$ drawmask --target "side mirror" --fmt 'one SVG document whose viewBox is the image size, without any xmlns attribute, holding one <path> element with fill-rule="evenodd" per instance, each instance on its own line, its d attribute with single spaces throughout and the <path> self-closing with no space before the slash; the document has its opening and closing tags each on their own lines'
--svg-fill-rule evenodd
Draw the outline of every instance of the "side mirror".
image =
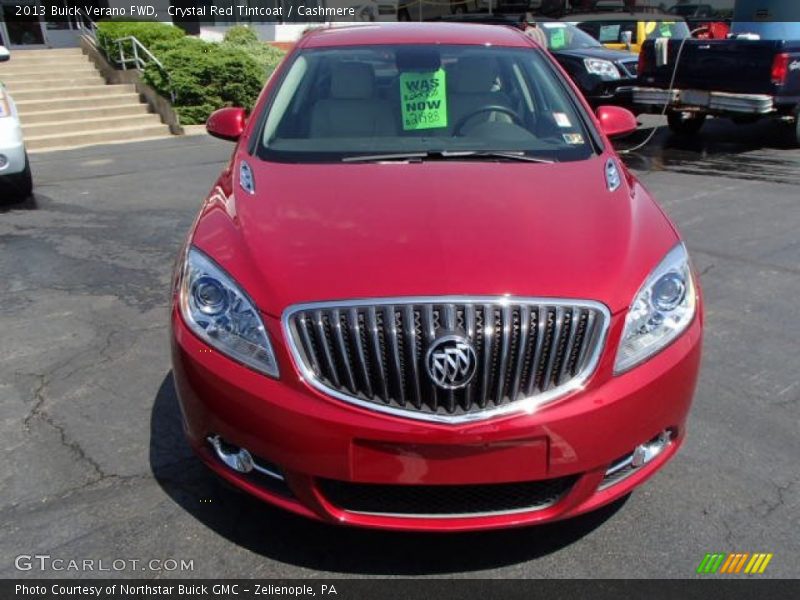
<svg viewBox="0 0 800 600">
<path fill-rule="evenodd" d="M 616 106 L 601 106 L 596 110 L 597 117 L 600 123 L 601 129 L 607 137 L 612 138 L 628 135 L 636 130 L 638 126 L 636 118 L 629 110 Z"/>
<path fill-rule="evenodd" d="M 4 62 L 10 60 L 10 53 L 7 48 L 1 45 L 0 46 L 0 62 Z"/>
<path fill-rule="evenodd" d="M 247 117 L 244 109 L 237 107 L 228 107 L 217 110 L 210 115 L 206 123 L 206 128 L 209 134 L 218 138 L 230 141 L 237 141 L 241 136 L 244 130 Z"/>
</svg>

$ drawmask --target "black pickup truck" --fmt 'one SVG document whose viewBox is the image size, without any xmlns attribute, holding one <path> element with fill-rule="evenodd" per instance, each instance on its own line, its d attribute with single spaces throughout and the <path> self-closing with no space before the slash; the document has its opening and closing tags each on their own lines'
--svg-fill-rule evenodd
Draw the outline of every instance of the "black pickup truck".
<svg viewBox="0 0 800 600">
<path fill-rule="evenodd" d="M 795 126 L 798 145 L 800 142 L 800 35 L 790 32 L 791 39 L 762 39 L 756 34 L 721 40 L 686 39 L 676 71 L 676 63 L 682 40 L 669 40 L 666 55 L 661 49 L 661 60 L 657 60 L 656 40 L 646 41 L 641 52 L 639 62 L 639 81 L 633 92 L 634 101 L 640 112 L 662 113 L 666 107 L 669 125 L 675 133 L 690 135 L 699 131 L 708 115 L 727 117 L 738 123 L 749 123 L 764 118 L 779 118 Z M 674 85 L 669 88 L 674 74 Z"/>
</svg>

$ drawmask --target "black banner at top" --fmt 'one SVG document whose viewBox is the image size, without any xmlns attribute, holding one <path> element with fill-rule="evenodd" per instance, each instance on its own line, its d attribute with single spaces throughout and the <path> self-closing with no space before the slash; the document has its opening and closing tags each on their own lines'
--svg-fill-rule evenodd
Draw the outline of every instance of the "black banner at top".
<svg viewBox="0 0 800 600">
<path fill-rule="evenodd" d="M 675 0 L 152 0 L 143 2 L 127 0 L 4 0 L 0 12 L 3 20 L 42 19 L 48 22 L 68 22 L 79 18 L 97 21 L 108 19 L 151 20 L 165 22 L 193 20 L 203 23 L 285 23 L 298 22 L 421 21 L 461 15 L 524 15 L 528 13 L 531 17 L 568 18 L 594 13 L 606 15 L 610 19 L 625 12 L 651 16 L 655 19 L 672 19 L 760 22 L 800 22 L 800 3 L 795 0 Z"/>
<path fill-rule="evenodd" d="M 630 12 L 653 20 L 684 19 L 690 22 L 791 23 L 800 26 L 800 3 L 795 0 L 628 0 L 152 0 L 143 2 L 128 0 L 3 0 L 0 16 L 4 21 L 27 20 L 42 20 L 49 23 L 68 23 L 80 20 L 95 22 L 110 19 L 135 21 L 194 22 L 206 24 L 259 23 L 347 22 L 456 20 L 479 16 L 512 15 L 531 18 L 581 19 L 588 14 L 596 14 L 610 20 Z"/>
</svg>

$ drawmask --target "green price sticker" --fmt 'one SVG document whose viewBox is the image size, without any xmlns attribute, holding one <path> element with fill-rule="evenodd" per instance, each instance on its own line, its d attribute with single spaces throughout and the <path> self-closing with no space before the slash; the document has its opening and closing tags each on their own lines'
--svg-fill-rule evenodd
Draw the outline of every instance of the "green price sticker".
<svg viewBox="0 0 800 600">
<path fill-rule="evenodd" d="M 408 72 L 400 74 L 401 104 L 403 130 L 416 130 L 446 127 L 448 123 L 447 114 L 446 81 L 446 72 L 441 68 L 435 71 L 422 73 Z"/>
<path fill-rule="evenodd" d="M 555 50 L 564 48 L 567 44 L 565 28 L 557 28 L 552 30 L 550 37 L 550 47 Z"/>
<path fill-rule="evenodd" d="M 670 26 L 668 25 L 661 25 L 660 28 L 660 33 L 661 37 L 667 38 L 671 38 L 672 36 L 672 31 Z"/>
</svg>

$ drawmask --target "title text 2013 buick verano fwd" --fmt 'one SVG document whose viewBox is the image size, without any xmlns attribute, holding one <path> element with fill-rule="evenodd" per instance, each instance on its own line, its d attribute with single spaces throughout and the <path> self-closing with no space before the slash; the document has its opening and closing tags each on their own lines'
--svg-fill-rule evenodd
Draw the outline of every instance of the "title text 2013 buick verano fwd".
<svg viewBox="0 0 800 600">
<path fill-rule="evenodd" d="M 221 478 L 270 503 L 319 520 L 386 529 L 461 530 L 517 526 L 572 517 L 625 495 L 661 467 L 681 445 L 700 363 L 702 322 L 700 293 L 684 246 L 675 228 L 611 148 L 609 138 L 635 129 L 635 118 L 622 108 L 602 107 L 594 115 L 559 66 L 529 38 L 511 29 L 481 25 L 427 24 L 347 27 L 320 30 L 303 37 L 273 75 L 248 119 L 242 109 L 225 108 L 208 119 L 212 135 L 238 141 L 232 157 L 201 208 L 176 267 L 171 323 L 174 373 L 187 435 L 194 450 Z"/>
</svg>

